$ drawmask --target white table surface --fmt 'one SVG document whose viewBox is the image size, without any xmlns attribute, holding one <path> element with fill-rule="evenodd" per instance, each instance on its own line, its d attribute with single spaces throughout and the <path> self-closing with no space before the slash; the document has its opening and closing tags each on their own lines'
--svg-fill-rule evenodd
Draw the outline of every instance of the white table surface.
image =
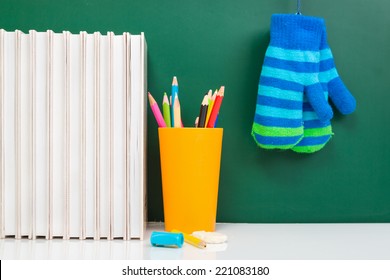
<svg viewBox="0 0 390 280">
<path fill-rule="evenodd" d="M 99 241 L 89 240 L 50 240 L 4 239 L 0 240 L 0 259 L 4 260 L 11 259 L 58 259 L 62 260 L 69 259 L 85 259 L 92 260 L 97 259 L 106 260 L 110 259 L 125 260 L 229 260 L 241 259 L 266 260 L 390 260 L 390 224 L 217 224 L 217 231 L 226 234 L 229 242 L 219 245 L 209 246 L 205 249 L 199 249 L 185 243 L 182 248 L 176 249 L 169 248 L 151 247 L 149 239 L 152 231 L 163 231 L 163 223 L 149 223 L 145 237 L 143 241 L 137 240 L 126 241 L 120 240 L 103 240 Z"/>
</svg>

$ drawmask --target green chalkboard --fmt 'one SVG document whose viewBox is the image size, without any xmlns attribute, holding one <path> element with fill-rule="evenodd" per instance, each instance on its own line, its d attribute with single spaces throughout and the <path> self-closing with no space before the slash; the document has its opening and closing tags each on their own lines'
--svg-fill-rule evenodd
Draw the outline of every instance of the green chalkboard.
<svg viewBox="0 0 390 280">
<path fill-rule="evenodd" d="M 225 96 L 217 126 L 224 128 L 224 134 L 217 221 L 225 222 L 390 222 L 390 16 L 390 2 L 383 0 L 344 0 L 336 1 L 302 0 L 302 14 L 323 17 L 326 21 L 329 40 L 340 75 L 357 100 L 357 109 L 352 115 L 342 116 L 336 112 L 333 121 L 334 137 L 323 150 L 311 155 L 302 155 L 287 151 L 283 152 L 262 150 L 256 146 L 250 134 L 255 108 L 259 75 L 269 37 L 270 16 L 274 13 L 295 13 L 296 1 L 282 0 L 203 0 L 191 1 L 169 0 L 164 1 L 148 0 L 55 0 L 1 0 L 0 5 L 0 27 L 9 30 L 19 29 L 26 32 L 30 29 L 78 32 L 82 30 L 120 33 L 126 31 L 133 33 L 145 32 L 148 45 L 148 88 L 156 97 L 169 90 L 173 75 L 178 76 L 184 124 L 191 127 L 198 112 L 203 95 L 209 88 L 214 89 L 222 85 L 226 85 Z M 162 196 L 157 127 L 150 110 L 148 110 L 148 198 L 149 221 L 163 221 Z"/>
</svg>

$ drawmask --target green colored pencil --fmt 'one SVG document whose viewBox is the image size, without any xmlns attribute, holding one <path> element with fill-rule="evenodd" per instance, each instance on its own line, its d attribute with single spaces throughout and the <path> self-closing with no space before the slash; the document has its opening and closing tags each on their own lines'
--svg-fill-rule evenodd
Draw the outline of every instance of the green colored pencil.
<svg viewBox="0 0 390 280">
<path fill-rule="evenodd" d="M 171 127 L 170 107 L 168 97 L 166 93 L 167 92 L 164 92 L 163 103 L 162 102 L 163 112 L 163 117 L 167 127 Z"/>
</svg>

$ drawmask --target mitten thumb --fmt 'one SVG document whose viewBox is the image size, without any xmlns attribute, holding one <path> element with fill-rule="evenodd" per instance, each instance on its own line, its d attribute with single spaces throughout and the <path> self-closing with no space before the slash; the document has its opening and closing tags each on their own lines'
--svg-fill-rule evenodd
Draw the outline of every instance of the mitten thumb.
<svg viewBox="0 0 390 280">
<path fill-rule="evenodd" d="M 329 121 L 333 116 L 333 112 L 329 104 L 328 103 L 326 98 L 322 87 L 320 83 L 316 83 L 311 85 L 310 85 L 305 88 L 306 97 L 316 113 L 320 121 L 323 122 Z"/>
<path fill-rule="evenodd" d="M 332 101 L 336 107 L 342 114 L 346 115 L 351 113 L 355 111 L 356 105 L 356 101 L 352 94 L 350 92 L 346 87 L 338 75 L 335 79 L 331 80 L 328 84 L 328 89 L 329 97 Z"/>
</svg>

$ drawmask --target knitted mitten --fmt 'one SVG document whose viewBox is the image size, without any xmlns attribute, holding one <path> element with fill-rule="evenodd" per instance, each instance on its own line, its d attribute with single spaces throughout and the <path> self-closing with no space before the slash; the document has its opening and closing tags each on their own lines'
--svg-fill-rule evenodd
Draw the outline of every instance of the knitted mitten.
<svg viewBox="0 0 390 280">
<path fill-rule="evenodd" d="M 325 92 L 326 99 L 330 98 L 338 109 L 343 114 L 350 114 L 356 109 L 356 101 L 344 84 L 340 78 L 335 67 L 333 56 L 327 42 L 327 38 L 325 26 L 324 27 L 321 40 L 320 55 L 319 79 Z M 313 153 L 323 148 L 333 135 L 331 125 L 329 121 L 321 122 L 308 101 L 304 98 L 303 112 L 304 128 L 304 137 L 292 150 L 302 153 Z"/>
<path fill-rule="evenodd" d="M 318 76 L 320 55 L 319 51 L 323 26 L 323 20 L 319 18 L 297 15 L 272 15 L 271 22 L 270 43 L 266 52 L 259 83 L 256 111 L 252 128 L 252 135 L 259 146 L 268 149 L 290 149 L 303 138 L 303 116 L 302 112 L 303 100 L 303 94 L 305 90 L 307 98 L 320 120 L 327 121 L 332 118 L 333 113 L 325 98 Z"/>
</svg>

